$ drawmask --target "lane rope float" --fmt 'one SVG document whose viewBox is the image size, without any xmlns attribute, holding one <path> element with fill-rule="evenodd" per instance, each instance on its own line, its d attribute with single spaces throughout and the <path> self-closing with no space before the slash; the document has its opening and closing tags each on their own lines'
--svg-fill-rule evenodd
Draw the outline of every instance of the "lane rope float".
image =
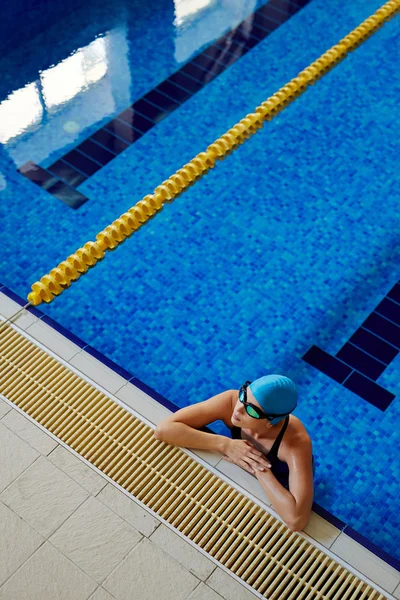
<svg viewBox="0 0 400 600">
<path fill-rule="evenodd" d="M 400 10 L 400 0 L 390 0 L 346 36 L 337 44 L 328 50 L 290 81 L 211 144 L 205 151 L 200 153 L 157 187 L 152 194 L 147 195 L 135 205 L 96 235 L 96 242 L 90 241 L 33 284 L 27 299 L 31 305 L 36 306 L 44 302 L 49 303 L 73 282 L 78 279 L 105 256 L 105 252 L 115 248 L 144 224 L 157 212 L 161 210 L 165 203 L 170 203 L 178 196 L 215 166 L 217 160 L 223 159 L 263 126 L 265 121 L 270 121 L 289 104 L 306 91 L 307 87 L 320 79 L 374 33 Z"/>
</svg>

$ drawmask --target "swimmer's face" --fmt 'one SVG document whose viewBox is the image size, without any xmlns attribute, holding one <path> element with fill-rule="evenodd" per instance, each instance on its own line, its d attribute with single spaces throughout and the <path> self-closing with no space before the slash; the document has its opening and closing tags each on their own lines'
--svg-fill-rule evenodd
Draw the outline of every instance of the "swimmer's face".
<svg viewBox="0 0 400 600">
<path fill-rule="evenodd" d="M 232 423 L 237 426 L 242 428 L 249 429 L 259 432 L 264 431 L 273 427 L 267 419 L 257 419 L 248 415 L 244 405 L 239 401 L 239 392 L 232 416 Z M 247 402 L 252 404 L 258 408 L 263 410 L 260 404 L 258 403 L 249 387 L 247 387 Z"/>
</svg>

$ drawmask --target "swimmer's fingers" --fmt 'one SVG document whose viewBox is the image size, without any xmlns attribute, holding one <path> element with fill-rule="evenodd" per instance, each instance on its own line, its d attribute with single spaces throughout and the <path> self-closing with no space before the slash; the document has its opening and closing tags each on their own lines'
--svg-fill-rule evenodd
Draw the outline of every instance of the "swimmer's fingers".
<svg viewBox="0 0 400 600">
<path fill-rule="evenodd" d="M 246 456 L 238 465 L 247 470 L 252 474 L 255 474 L 256 471 L 264 471 L 268 468 L 269 464 L 268 462 L 268 466 L 265 459 L 261 461 L 254 460 L 254 459 L 248 456 Z"/>
<path fill-rule="evenodd" d="M 272 466 L 271 465 L 267 458 L 260 452 L 256 450 L 254 451 L 249 451 L 248 456 L 256 467 L 270 468 Z"/>
<path fill-rule="evenodd" d="M 262 471 L 272 466 L 270 464 L 263 454 L 256 451 L 254 458 L 248 455 L 241 461 L 237 462 L 231 459 L 226 455 L 223 456 L 223 459 L 234 464 L 243 468 L 252 474 L 255 474 L 255 471 Z M 260 455 L 261 459 L 257 456 Z"/>
<path fill-rule="evenodd" d="M 262 461 L 262 466 L 266 465 L 269 467 L 271 466 L 268 460 L 263 453 L 258 450 L 252 443 L 246 440 L 247 443 L 249 447 L 247 454 L 250 458 L 258 459 L 258 462 Z"/>
<path fill-rule="evenodd" d="M 254 468 L 251 465 L 244 461 L 240 461 L 240 463 L 237 463 L 226 456 L 224 456 L 223 459 L 234 464 L 236 464 L 248 472 L 253 475 L 255 474 Z"/>
</svg>

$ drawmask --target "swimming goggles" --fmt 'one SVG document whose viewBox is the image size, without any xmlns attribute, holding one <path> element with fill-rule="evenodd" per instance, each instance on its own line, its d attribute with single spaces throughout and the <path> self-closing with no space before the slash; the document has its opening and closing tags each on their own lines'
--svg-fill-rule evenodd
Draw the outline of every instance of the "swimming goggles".
<svg viewBox="0 0 400 600">
<path fill-rule="evenodd" d="M 239 391 L 239 400 L 245 407 L 247 414 L 252 417 L 258 419 L 266 418 L 268 421 L 272 421 L 274 418 L 286 416 L 291 413 L 277 414 L 267 414 L 253 404 L 247 402 L 247 388 L 251 383 L 251 381 L 246 381 L 246 383 L 242 385 Z"/>
</svg>

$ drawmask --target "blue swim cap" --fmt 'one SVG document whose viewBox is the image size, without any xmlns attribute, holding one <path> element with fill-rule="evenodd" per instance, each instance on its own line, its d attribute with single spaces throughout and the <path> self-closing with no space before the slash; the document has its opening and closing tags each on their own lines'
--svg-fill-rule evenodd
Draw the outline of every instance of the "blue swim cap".
<svg viewBox="0 0 400 600">
<path fill-rule="evenodd" d="M 293 411 L 297 405 L 298 393 L 294 382 L 286 376 L 276 374 L 272 374 L 260 378 L 251 383 L 249 387 L 258 402 L 266 414 L 283 414 L 284 416 L 274 418 L 270 423 L 274 425 L 280 422 L 285 416 Z"/>
</svg>

